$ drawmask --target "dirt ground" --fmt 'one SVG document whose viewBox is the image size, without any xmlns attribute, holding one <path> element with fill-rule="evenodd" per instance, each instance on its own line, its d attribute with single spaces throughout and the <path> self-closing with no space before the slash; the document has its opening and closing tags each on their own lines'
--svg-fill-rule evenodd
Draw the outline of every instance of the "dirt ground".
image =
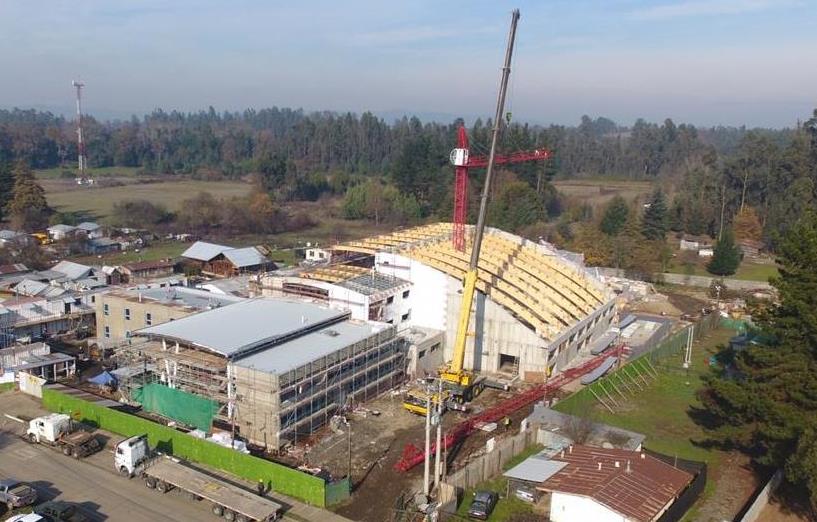
<svg viewBox="0 0 817 522">
<path fill-rule="evenodd" d="M 707 497 L 696 511 L 695 521 L 706 522 L 721 522 L 725 520 L 732 520 L 736 513 L 738 513 L 749 500 L 759 485 L 758 479 L 750 467 L 750 459 L 746 455 L 736 452 L 725 453 L 718 469 L 717 475 L 712 474 L 706 478 L 715 485 L 712 494 Z"/>
</svg>

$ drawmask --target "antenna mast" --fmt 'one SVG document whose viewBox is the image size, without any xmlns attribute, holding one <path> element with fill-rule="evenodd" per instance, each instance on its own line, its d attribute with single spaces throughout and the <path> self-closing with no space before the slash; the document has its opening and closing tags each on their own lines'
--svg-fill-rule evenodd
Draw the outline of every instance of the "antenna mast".
<svg viewBox="0 0 817 522">
<path fill-rule="evenodd" d="M 83 139 L 82 126 L 81 92 L 81 91 L 84 86 L 83 82 L 74 80 L 76 81 L 72 81 L 72 85 L 76 90 L 77 120 L 77 137 L 78 159 L 79 178 L 84 181 L 86 177 L 85 172 L 87 164 L 86 165 L 85 147 Z"/>
</svg>

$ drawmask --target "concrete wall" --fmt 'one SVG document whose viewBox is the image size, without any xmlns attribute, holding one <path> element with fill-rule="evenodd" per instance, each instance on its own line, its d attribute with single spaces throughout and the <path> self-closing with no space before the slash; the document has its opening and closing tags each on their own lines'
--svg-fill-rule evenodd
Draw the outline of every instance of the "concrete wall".
<svg viewBox="0 0 817 522">
<path fill-rule="evenodd" d="M 504 466 L 514 457 L 536 442 L 538 430 L 527 430 L 511 437 L 506 438 L 496 443 L 492 451 L 474 459 L 458 471 L 448 474 L 445 478 L 445 483 L 464 489 L 470 489 L 487 480 L 492 479 L 501 474 Z"/>
<path fill-rule="evenodd" d="M 128 298 L 114 294 L 97 294 L 95 302 L 97 339 L 103 343 L 112 343 L 123 340 L 128 333 L 148 326 L 146 314 L 151 313 L 151 325 L 156 325 L 191 315 L 196 310 L 175 305 L 168 305 L 149 299 L 143 299 L 140 303 L 138 298 Z M 125 319 L 125 308 L 130 310 L 130 319 Z M 109 336 L 105 335 L 105 327 L 109 328 Z M 105 305 L 109 306 L 106 314 Z"/>
<path fill-rule="evenodd" d="M 662 281 L 669 284 L 673 284 L 709 288 L 714 280 L 721 280 L 721 278 L 670 273 L 658 273 L 653 275 L 653 279 Z M 724 283 L 728 289 L 739 291 L 764 290 L 768 290 L 773 288 L 768 282 L 762 281 L 756 281 L 727 278 L 723 278 Z M 610 277 L 631 278 L 624 270 L 600 267 L 596 269 L 603 276 Z"/>
<path fill-rule="evenodd" d="M 589 498 L 561 493 L 554 492 L 551 497 L 550 518 L 551 522 L 572 522 L 581 521 L 604 522 L 630 522 L 630 519 L 614 512 L 602 505 Z"/>
<path fill-rule="evenodd" d="M 496 303 L 484 294 L 476 292 L 472 309 L 470 328 L 475 333 L 467 338 L 465 362 L 465 368 L 488 372 L 499 371 L 502 354 L 518 358 L 518 372 L 523 377 L 527 373 L 544 375 L 546 364 L 561 369 L 568 365 L 573 358 L 594 339 L 608 330 L 615 311 L 615 303 L 612 297 L 591 315 L 566 329 L 550 343 L 538 336 L 533 329 L 523 323 L 502 306 Z M 461 302 L 461 281 L 415 260 L 392 253 L 384 252 L 376 254 L 375 266 L 377 271 L 411 281 L 413 285 L 411 291 L 414 306 L 409 324 L 446 331 L 446 360 L 451 360 Z"/>
<path fill-rule="evenodd" d="M 778 470 L 771 478 L 767 484 L 760 491 L 739 522 L 754 522 L 758 520 L 762 512 L 770 500 L 774 492 L 782 481 L 783 477 L 782 471 Z"/>
</svg>

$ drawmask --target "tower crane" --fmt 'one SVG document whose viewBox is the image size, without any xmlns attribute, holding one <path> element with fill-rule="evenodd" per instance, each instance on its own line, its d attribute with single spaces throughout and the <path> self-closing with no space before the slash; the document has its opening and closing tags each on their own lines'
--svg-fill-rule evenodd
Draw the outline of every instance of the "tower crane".
<svg viewBox="0 0 817 522">
<path fill-rule="evenodd" d="M 489 157 L 483 156 L 470 156 L 468 136 L 464 126 L 460 126 L 458 130 L 457 148 L 453 149 L 450 154 L 450 161 L 455 167 L 454 213 L 453 220 L 454 225 L 452 238 L 453 248 L 463 252 L 465 248 L 465 224 L 468 204 L 467 198 L 468 168 L 484 168 L 488 166 Z M 537 149 L 530 151 L 522 151 L 504 155 L 496 155 L 494 159 L 494 165 L 513 164 L 534 161 L 542 161 L 552 158 L 552 151 L 545 149 Z"/>
</svg>

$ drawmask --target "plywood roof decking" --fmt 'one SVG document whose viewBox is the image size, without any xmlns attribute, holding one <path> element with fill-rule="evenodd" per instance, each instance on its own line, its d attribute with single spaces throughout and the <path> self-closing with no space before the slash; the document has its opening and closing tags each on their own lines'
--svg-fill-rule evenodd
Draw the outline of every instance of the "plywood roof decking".
<svg viewBox="0 0 817 522">
<path fill-rule="evenodd" d="M 541 484 L 538 489 L 587 497 L 630 519 L 647 522 L 655 520 L 670 503 L 674 501 L 693 479 L 692 475 L 646 454 L 627 450 L 600 448 L 576 445 L 553 456 L 552 460 L 568 464 Z"/>
<path fill-rule="evenodd" d="M 487 229 L 480 257 L 478 288 L 532 326 L 541 336 L 551 339 L 566 326 L 574 324 L 590 314 L 606 300 L 605 292 L 583 272 L 556 256 L 518 237 Z M 335 246 L 335 250 L 374 254 L 383 251 L 391 251 L 415 259 L 456 278 L 462 278 L 467 270 L 470 254 L 470 241 L 466 242 L 466 252 L 456 251 L 451 245 L 452 224 L 438 223 L 395 232 Z"/>
</svg>

